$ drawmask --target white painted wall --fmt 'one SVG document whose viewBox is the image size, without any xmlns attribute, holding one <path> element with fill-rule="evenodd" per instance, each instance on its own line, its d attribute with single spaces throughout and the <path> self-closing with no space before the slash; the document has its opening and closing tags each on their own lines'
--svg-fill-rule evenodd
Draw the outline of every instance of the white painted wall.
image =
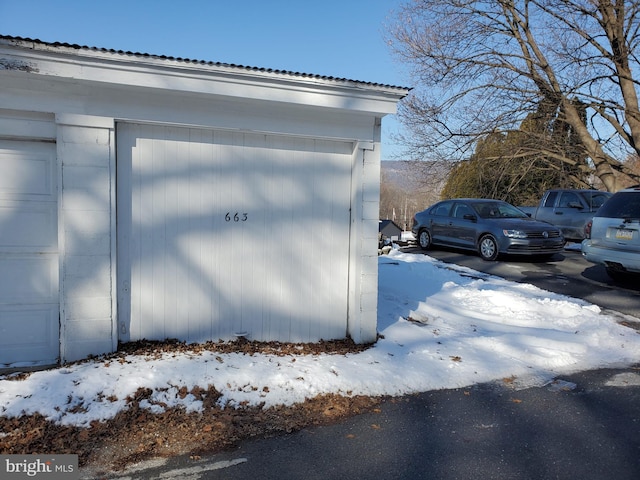
<svg viewBox="0 0 640 480">
<path fill-rule="evenodd" d="M 59 233 L 61 252 L 60 274 L 61 278 L 61 357 L 68 361 L 80 359 L 92 354 L 115 351 L 117 344 L 114 321 L 116 297 L 114 285 L 115 277 L 115 241 L 114 124 L 113 119 L 70 114 L 58 114 L 56 118 L 57 130 L 57 151 L 61 169 L 61 200 Z"/>
</svg>

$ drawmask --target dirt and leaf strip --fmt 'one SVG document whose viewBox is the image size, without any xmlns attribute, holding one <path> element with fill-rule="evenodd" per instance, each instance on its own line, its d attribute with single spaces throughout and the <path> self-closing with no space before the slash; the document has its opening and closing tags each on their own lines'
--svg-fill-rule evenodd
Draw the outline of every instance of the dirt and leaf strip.
<svg viewBox="0 0 640 480">
<path fill-rule="evenodd" d="M 80 466 L 91 466 L 92 471 L 103 472 L 118 471 L 133 463 L 155 457 L 167 457 L 186 454 L 199 457 L 235 447 L 243 440 L 290 433 L 311 426 L 331 424 L 349 416 L 375 410 L 383 399 L 363 396 L 347 397 L 333 394 L 321 395 L 294 406 L 281 406 L 264 409 L 260 406 L 221 407 L 217 402 L 221 394 L 212 386 L 202 385 L 189 390 L 183 388 L 178 395 L 192 395 L 203 403 L 202 412 L 187 412 L 182 408 L 170 408 L 161 413 L 153 413 L 139 404 L 152 395 L 151 389 L 140 388 L 134 395 L 127 398 L 128 407 L 109 420 L 102 422 L 94 421 L 89 428 L 58 425 L 37 414 L 13 418 L 0 417 L 0 454 L 78 454 Z M 276 342 L 252 342 L 246 341 L 211 343 L 191 345 L 176 341 L 158 342 L 138 342 L 122 345 L 117 353 L 99 358 L 104 362 L 117 361 L 129 355 L 159 356 L 166 353 L 196 352 L 205 350 L 227 353 L 283 355 L 346 354 L 365 350 L 368 345 L 357 345 L 348 340 L 306 344 L 291 344 Z M 30 374 L 11 375 L 12 381 L 20 381 Z"/>
</svg>

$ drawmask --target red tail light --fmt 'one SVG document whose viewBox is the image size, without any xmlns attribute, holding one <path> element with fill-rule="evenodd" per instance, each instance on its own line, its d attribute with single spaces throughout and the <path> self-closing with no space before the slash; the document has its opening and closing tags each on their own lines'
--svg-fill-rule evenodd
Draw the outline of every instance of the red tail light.
<svg viewBox="0 0 640 480">
<path fill-rule="evenodd" d="M 586 240 L 591 238 L 592 223 L 592 220 L 590 220 L 585 226 L 584 231 Z"/>
</svg>

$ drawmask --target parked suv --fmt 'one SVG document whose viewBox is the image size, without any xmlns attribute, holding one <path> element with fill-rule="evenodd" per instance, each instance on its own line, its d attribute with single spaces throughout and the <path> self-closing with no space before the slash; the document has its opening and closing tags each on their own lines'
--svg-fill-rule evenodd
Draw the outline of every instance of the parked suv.
<svg viewBox="0 0 640 480">
<path fill-rule="evenodd" d="M 590 262 L 604 265 L 607 273 L 612 279 L 617 280 L 628 278 L 633 274 L 640 275 L 640 185 L 617 192 L 597 211 L 592 220 L 587 226 L 581 248 L 583 256 Z"/>
</svg>

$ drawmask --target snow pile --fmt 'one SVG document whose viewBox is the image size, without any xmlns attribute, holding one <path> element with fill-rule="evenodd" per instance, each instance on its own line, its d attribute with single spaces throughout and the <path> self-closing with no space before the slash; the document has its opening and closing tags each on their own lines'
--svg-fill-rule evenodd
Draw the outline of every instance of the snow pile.
<svg viewBox="0 0 640 480">
<path fill-rule="evenodd" d="M 462 267 L 448 265 L 428 257 L 392 251 L 390 255 L 379 258 L 378 329 L 382 337 L 375 346 L 361 353 L 345 355 L 276 356 L 214 353 L 169 353 L 154 357 L 128 356 L 118 360 L 101 359 L 48 371 L 37 372 L 20 381 L 0 377 L 0 414 L 8 417 L 39 413 L 51 420 L 67 425 L 88 426 L 91 421 L 109 419 L 127 407 L 127 398 L 143 387 L 154 391 L 141 405 L 157 412 L 176 405 L 196 412 L 202 408 L 202 395 L 193 395 L 194 387 L 214 386 L 222 395 L 218 401 L 227 406 L 293 404 L 322 393 L 338 393 L 346 395 L 398 395 L 436 389 L 459 387 L 508 377 L 520 388 L 548 383 L 557 375 L 606 366 L 624 366 L 640 362 L 640 336 L 634 330 L 618 325 L 616 316 L 603 314 L 598 307 L 582 301 L 541 290 L 531 285 L 514 283 Z"/>
</svg>

